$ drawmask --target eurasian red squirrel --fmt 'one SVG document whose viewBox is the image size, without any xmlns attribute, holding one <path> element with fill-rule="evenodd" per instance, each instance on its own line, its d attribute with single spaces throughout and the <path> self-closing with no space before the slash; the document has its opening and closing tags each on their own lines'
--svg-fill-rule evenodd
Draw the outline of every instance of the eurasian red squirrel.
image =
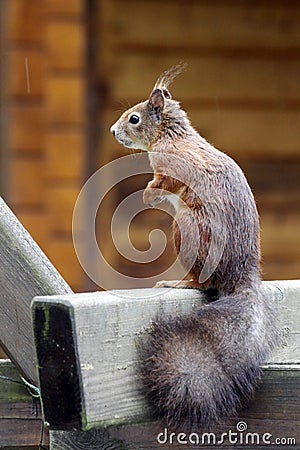
<svg viewBox="0 0 300 450">
<path fill-rule="evenodd" d="M 174 205 L 176 212 L 173 228 L 174 242 L 182 264 L 190 274 L 190 280 L 159 282 L 160 287 L 188 287 L 200 289 L 207 293 L 209 301 L 192 314 L 173 317 L 162 317 L 154 320 L 142 348 L 141 377 L 151 402 L 159 416 L 164 417 L 168 424 L 178 426 L 186 423 L 190 426 L 197 424 L 210 424 L 222 417 L 234 414 L 252 395 L 261 374 L 261 367 L 276 343 L 276 322 L 273 307 L 263 295 L 260 270 L 260 252 L 259 219 L 253 194 L 241 169 L 230 157 L 216 149 L 196 132 L 179 103 L 171 97 L 168 86 L 182 70 L 181 64 L 168 70 L 159 77 L 148 99 L 127 110 L 110 129 L 119 143 L 129 148 L 147 151 L 154 173 L 154 178 L 148 184 L 144 192 L 144 203 L 154 205 L 168 198 Z"/>
</svg>

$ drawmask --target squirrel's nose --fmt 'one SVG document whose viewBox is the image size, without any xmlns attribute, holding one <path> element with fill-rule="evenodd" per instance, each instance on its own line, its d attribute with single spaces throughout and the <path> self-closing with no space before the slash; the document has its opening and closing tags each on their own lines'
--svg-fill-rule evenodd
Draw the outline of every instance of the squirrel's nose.
<svg viewBox="0 0 300 450">
<path fill-rule="evenodd" d="M 114 137 L 115 135 L 115 130 L 114 126 L 111 126 L 110 131 L 111 132 Z"/>
</svg>

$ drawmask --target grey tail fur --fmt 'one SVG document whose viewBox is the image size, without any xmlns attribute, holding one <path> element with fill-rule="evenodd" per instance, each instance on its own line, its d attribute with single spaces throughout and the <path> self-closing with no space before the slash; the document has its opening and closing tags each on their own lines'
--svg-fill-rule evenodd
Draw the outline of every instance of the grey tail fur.
<svg viewBox="0 0 300 450">
<path fill-rule="evenodd" d="M 246 289 L 237 293 L 203 306 L 197 311 L 189 315 L 159 319 L 153 322 L 149 332 L 139 345 L 139 352 L 142 359 L 141 368 L 141 378 L 147 394 L 156 414 L 165 419 L 166 424 L 176 428 L 180 426 L 210 425 L 221 418 L 233 414 L 250 399 L 261 375 L 261 366 L 276 342 L 273 308 L 262 297 L 260 289 Z"/>
</svg>

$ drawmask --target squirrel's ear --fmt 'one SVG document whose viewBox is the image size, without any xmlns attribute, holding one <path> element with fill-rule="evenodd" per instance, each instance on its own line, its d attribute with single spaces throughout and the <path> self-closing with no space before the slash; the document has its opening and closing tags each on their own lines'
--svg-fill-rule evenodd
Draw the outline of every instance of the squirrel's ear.
<svg viewBox="0 0 300 450">
<path fill-rule="evenodd" d="M 162 92 L 160 89 L 156 89 L 152 91 L 152 92 L 149 99 L 148 106 L 151 112 L 154 114 L 157 121 L 159 124 L 161 121 L 162 116 L 161 114 L 163 110 L 164 106 L 164 97 Z"/>
</svg>

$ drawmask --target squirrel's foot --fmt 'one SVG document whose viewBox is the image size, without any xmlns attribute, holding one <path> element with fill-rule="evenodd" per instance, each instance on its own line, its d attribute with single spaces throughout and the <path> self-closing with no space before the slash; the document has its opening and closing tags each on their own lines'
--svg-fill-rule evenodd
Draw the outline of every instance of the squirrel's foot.
<svg viewBox="0 0 300 450">
<path fill-rule="evenodd" d="M 195 281 L 191 280 L 163 280 L 158 282 L 157 282 L 154 287 L 155 288 L 189 288 L 193 289 L 198 288 L 198 290 L 200 286 Z"/>
</svg>

